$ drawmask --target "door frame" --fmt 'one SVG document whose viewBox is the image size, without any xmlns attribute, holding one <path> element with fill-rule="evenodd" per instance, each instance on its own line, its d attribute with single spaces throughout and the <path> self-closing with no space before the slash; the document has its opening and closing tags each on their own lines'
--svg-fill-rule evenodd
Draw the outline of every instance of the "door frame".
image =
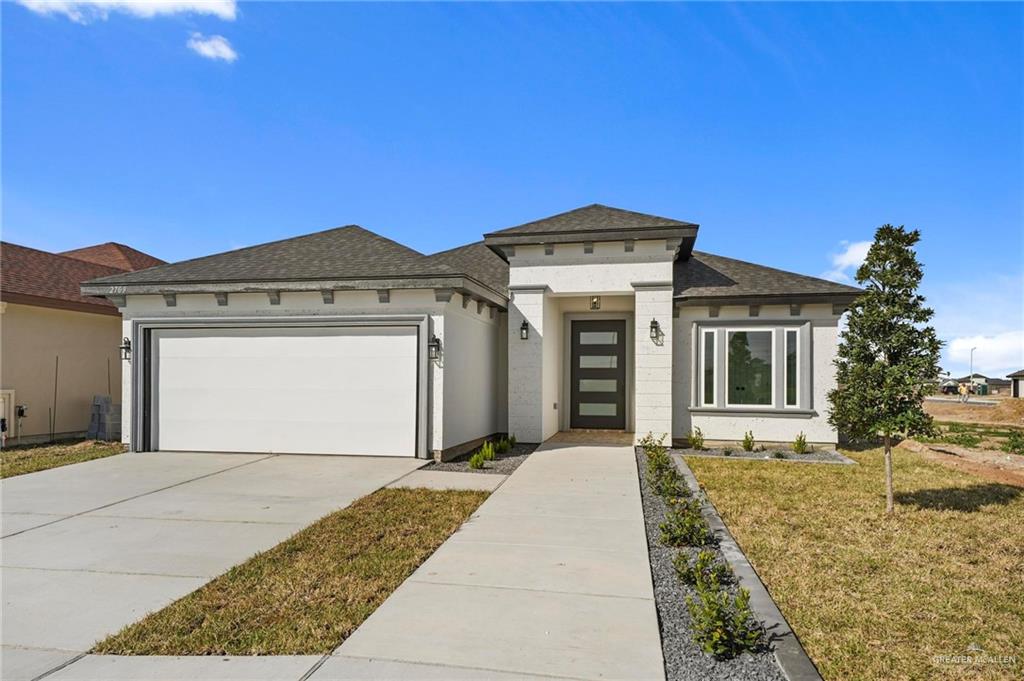
<svg viewBox="0 0 1024 681">
<path fill-rule="evenodd" d="M 131 452 L 152 451 L 151 432 L 154 415 L 151 408 L 153 384 L 151 354 L 152 330 L 156 329 L 313 327 L 370 327 L 397 326 L 416 327 L 417 333 L 416 451 L 415 458 L 431 458 L 427 446 L 429 435 L 429 417 L 427 344 L 430 334 L 430 315 L 369 316 L 300 316 L 189 318 L 141 318 L 132 320 L 131 340 L 133 349 L 131 363 L 132 398 L 131 411 Z"/>
<path fill-rule="evenodd" d="M 566 408 L 560 409 L 559 430 L 566 431 L 571 429 L 571 407 L 572 321 L 596 321 L 611 320 L 624 321 L 626 333 L 625 346 L 625 408 L 626 412 L 625 432 L 634 432 L 634 343 L 634 311 L 608 312 L 580 312 L 563 314 L 562 335 L 563 340 L 562 367 L 559 402 Z"/>
</svg>

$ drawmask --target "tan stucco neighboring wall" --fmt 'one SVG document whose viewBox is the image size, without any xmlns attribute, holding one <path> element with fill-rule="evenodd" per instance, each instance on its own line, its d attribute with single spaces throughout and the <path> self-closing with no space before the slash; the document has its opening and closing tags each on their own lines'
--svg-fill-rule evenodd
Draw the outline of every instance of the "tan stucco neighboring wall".
<svg viewBox="0 0 1024 681">
<path fill-rule="evenodd" d="M 120 403 L 121 364 L 118 347 L 121 341 L 121 317 L 7 303 L 3 303 L 0 318 L 0 388 L 14 391 L 14 403 L 28 406 L 28 415 L 22 422 L 22 437 L 49 435 L 49 412 L 54 405 L 54 383 L 56 359 L 59 355 L 59 372 L 57 377 L 56 434 L 79 433 L 88 430 L 93 396 L 108 394 L 108 387 L 115 403 Z M 16 424 L 9 425 L 8 438 L 16 437 Z"/>
</svg>

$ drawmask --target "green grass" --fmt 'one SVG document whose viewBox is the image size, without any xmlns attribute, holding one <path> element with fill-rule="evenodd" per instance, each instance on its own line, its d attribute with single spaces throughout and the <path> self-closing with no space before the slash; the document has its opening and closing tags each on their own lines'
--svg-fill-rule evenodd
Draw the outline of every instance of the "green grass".
<svg viewBox="0 0 1024 681">
<path fill-rule="evenodd" d="M 329 653 L 346 639 L 435 549 L 456 530 L 489 495 L 485 492 L 415 489 L 383 489 L 357 500 L 350 506 L 325 517 L 280 544 L 235 567 L 203 587 L 97 644 L 94 653 L 132 655 L 301 655 Z"/>
<path fill-rule="evenodd" d="M 1024 673 L 1024 489 L 994 483 L 929 462 L 915 453 L 895 451 L 896 516 L 889 518 L 884 514 L 884 477 L 881 451 L 846 452 L 859 466 L 804 466 L 799 470 L 766 462 L 691 458 L 686 459 L 826 679 L 1020 679 Z M 1014 664 L 950 664 L 935 660 L 934 655 L 967 655 L 970 644 L 978 644 L 988 656 L 1017 656 Z"/>
<path fill-rule="evenodd" d="M 75 440 L 39 445 L 21 445 L 4 448 L 0 454 L 0 478 L 6 478 L 119 454 L 125 451 L 124 445 L 117 443 L 83 440 Z"/>
</svg>

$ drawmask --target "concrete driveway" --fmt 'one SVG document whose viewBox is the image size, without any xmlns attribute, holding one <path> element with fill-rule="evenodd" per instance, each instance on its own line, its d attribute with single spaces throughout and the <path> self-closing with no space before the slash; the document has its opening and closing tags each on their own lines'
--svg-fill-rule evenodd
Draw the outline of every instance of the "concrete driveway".
<svg viewBox="0 0 1024 681">
<path fill-rule="evenodd" d="M 148 453 L 121 455 L 7 479 L 1 482 L 2 506 L 0 573 L 2 580 L 2 679 L 31 679 L 82 654 L 98 640 L 186 594 L 255 553 L 270 548 L 313 521 L 409 473 L 425 462 L 409 458 L 260 455 L 194 453 Z"/>
</svg>

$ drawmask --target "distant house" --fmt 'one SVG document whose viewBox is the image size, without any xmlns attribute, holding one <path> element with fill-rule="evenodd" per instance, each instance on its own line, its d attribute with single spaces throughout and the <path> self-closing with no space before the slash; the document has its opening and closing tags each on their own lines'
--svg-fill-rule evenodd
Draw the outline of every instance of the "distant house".
<svg viewBox="0 0 1024 681">
<path fill-rule="evenodd" d="M 7 443 L 44 441 L 48 439 L 81 436 L 87 431 L 94 395 L 111 395 L 115 402 L 120 402 L 121 364 L 118 347 L 121 341 L 121 316 L 116 306 L 106 300 L 81 295 L 80 284 L 87 280 L 151 267 L 165 262 L 122 244 L 108 243 L 61 253 L 53 253 L 0 241 L 0 414 L 7 422 Z"/>
<path fill-rule="evenodd" d="M 1010 374 L 1006 377 L 1011 383 L 1011 396 L 1015 398 L 1020 398 L 1024 397 L 1024 369 Z"/>
<path fill-rule="evenodd" d="M 976 389 L 979 385 L 986 385 L 989 394 L 1002 394 L 1009 390 L 1011 385 L 1009 380 L 988 377 L 979 373 L 975 373 L 970 375 L 955 379 L 958 384 L 968 384 L 972 389 Z"/>
</svg>

